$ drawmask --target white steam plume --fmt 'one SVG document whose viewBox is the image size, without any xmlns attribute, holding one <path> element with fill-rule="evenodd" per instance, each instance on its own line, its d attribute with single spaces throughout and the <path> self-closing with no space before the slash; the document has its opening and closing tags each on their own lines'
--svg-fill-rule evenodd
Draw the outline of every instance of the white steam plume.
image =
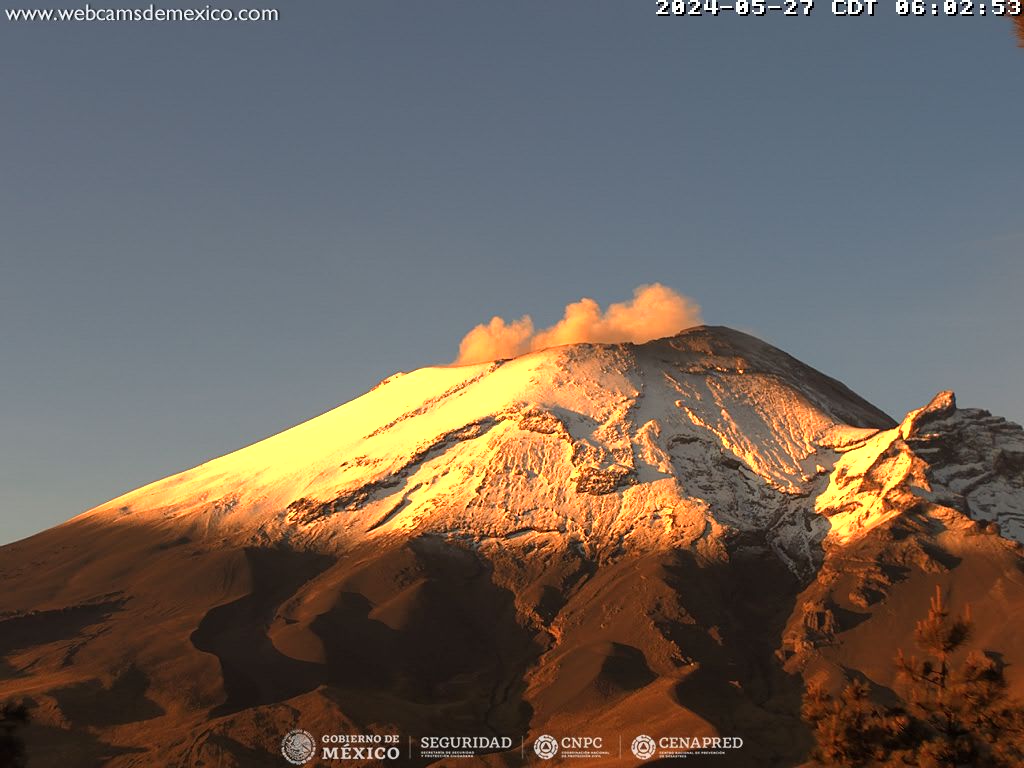
<svg viewBox="0 0 1024 768">
<path fill-rule="evenodd" d="M 694 301 L 660 284 L 638 286 L 631 301 L 612 304 L 603 313 L 596 300 L 585 298 L 566 306 L 562 319 L 551 327 L 537 331 L 529 314 L 509 323 L 496 315 L 486 324 L 477 325 L 462 339 L 456 364 L 467 364 L 517 356 L 527 352 L 564 344 L 591 342 L 595 343 L 642 342 L 675 334 L 684 329 L 701 323 L 700 308 Z"/>
</svg>

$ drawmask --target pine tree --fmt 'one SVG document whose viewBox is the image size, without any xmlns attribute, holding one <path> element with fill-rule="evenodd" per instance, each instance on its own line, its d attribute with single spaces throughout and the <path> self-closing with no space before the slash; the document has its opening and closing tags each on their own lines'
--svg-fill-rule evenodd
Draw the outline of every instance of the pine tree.
<svg viewBox="0 0 1024 768">
<path fill-rule="evenodd" d="M 904 706 L 882 707 L 871 703 L 867 684 L 850 682 L 837 698 L 814 684 L 809 685 L 803 701 L 802 716 L 814 729 L 817 747 L 812 757 L 821 765 L 849 767 L 883 765 L 888 767 L 911 766 L 918 768 L 1016 768 L 1024 765 L 1024 710 L 1009 697 L 1003 669 L 997 655 L 971 651 L 956 665 L 953 657 L 961 655 L 973 632 L 969 606 L 961 616 L 952 617 L 937 587 L 926 618 L 916 623 L 914 636 L 922 658 L 906 658 L 901 648 L 894 660 L 905 691 Z"/>
<path fill-rule="evenodd" d="M 942 736 L 947 745 L 955 744 L 965 733 L 964 708 L 965 702 L 960 682 L 954 678 L 950 665 L 950 656 L 964 646 L 971 634 L 970 610 L 968 606 L 963 617 L 952 618 L 943 602 L 941 591 L 937 585 L 935 594 L 931 599 L 927 618 L 918 622 L 915 631 L 915 640 L 919 648 L 926 653 L 926 658 L 919 663 L 916 657 L 907 660 L 900 648 L 896 660 L 897 671 L 907 685 L 912 709 Z"/>
<path fill-rule="evenodd" d="M 899 709 L 884 709 L 871 702 L 869 685 L 855 679 L 847 684 L 837 698 L 816 684 L 809 685 L 803 701 L 802 717 L 814 727 L 817 745 L 813 758 L 822 764 L 852 768 L 875 764 L 903 746 L 908 720 Z"/>
<path fill-rule="evenodd" d="M 1002 666 L 991 657 L 974 650 L 957 667 L 952 664 L 951 657 L 966 646 L 972 631 L 969 605 L 962 616 L 952 617 L 943 601 L 941 590 L 937 587 L 926 619 L 918 622 L 914 638 L 925 658 L 907 660 L 901 649 L 896 658 L 897 668 L 905 685 L 910 712 L 915 719 L 920 736 L 913 754 L 914 764 L 929 768 L 952 768 L 963 765 L 1008 768 L 1024 764 L 1024 713 L 1017 704 L 1009 699 Z"/>
</svg>

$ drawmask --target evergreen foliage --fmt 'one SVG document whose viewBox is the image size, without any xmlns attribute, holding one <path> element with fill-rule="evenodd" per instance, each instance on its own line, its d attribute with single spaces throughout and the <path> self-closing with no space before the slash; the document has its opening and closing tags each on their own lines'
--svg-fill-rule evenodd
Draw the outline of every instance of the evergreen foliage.
<svg viewBox="0 0 1024 768">
<path fill-rule="evenodd" d="M 802 716 L 814 729 L 817 745 L 811 759 L 819 765 L 848 767 L 867 766 L 934 768 L 1015 768 L 1024 765 L 1024 710 L 1009 698 L 1003 667 L 995 653 L 965 652 L 972 630 L 969 606 L 961 616 L 952 617 L 937 587 L 926 618 L 916 623 L 915 640 L 920 655 L 907 658 L 901 648 L 894 659 L 904 695 L 900 706 L 882 706 L 871 701 L 869 684 L 852 680 L 837 697 L 814 684 L 809 685 L 803 700 Z M 963 660 L 955 664 L 953 657 L 963 655 Z"/>
</svg>

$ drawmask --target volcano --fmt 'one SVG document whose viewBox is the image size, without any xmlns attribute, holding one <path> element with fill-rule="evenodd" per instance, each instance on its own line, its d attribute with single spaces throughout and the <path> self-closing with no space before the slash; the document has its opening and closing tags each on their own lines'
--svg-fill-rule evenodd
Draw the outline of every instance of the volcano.
<svg viewBox="0 0 1024 768">
<path fill-rule="evenodd" d="M 639 765 L 634 739 L 642 735 L 741 741 L 701 759 L 713 765 L 796 766 L 807 760 L 813 738 L 800 717 L 801 694 L 811 678 L 833 686 L 854 675 L 885 691 L 897 686 L 892 659 L 898 647 L 913 648 L 914 625 L 937 586 L 955 609 L 971 604 L 976 643 L 1002 653 L 1012 693 L 1024 694 L 1024 433 L 1018 426 L 978 409 L 960 409 L 949 391 L 897 422 L 840 383 L 750 335 L 720 327 L 700 327 L 644 344 L 583 344 L 552 348 L 509 360 L 398 373 L 348 404 L 276 436 L 124 495 L 36 536 L 0 548 L 0 700 L 26 704 L 32 719 L 23 734 L 30 766 L 282 766 L 282 737 L 298 728 L 316 741 L 315 765 L 581 764 L 565 748 L 602 746 L 590 758 L 604 765 Z M 422 747 L 461 740 L 474 755 L 464 760 Z M 357 748 L 394 738 L 398 756 Z M 355 745 L 342 761 L 318 742 Z"/>
</svg>

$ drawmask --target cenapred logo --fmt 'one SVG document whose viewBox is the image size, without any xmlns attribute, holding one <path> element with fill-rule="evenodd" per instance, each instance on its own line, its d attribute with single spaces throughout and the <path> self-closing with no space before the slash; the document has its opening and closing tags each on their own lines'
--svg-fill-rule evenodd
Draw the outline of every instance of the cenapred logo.
<svg viewBox="0 0 1024 768">
<path fill-rule="evenodd" d="M 284 736 L 281 745 L 281 753 L 287 761 L 294 765 L 303 765 L 311 760 L 316 755 L 316 742 L 312 734 L 302 729 L 293 729 Z"/>
<path fill-rule="evenodd" d="M 657 749 L 657 745 L 654 739 L 647 735 L 642 734 L 636 737 L 631 744 L 631 751 L 637 759 L 645 760 L 653 757 Z"/>
<path fill-rule="evenodd" d="M 538 757 L 545 760 L 553 758 L 557 755 L 559 747 L 558 742 L 553 736 L 545 734 L 539 737 L 534 744 L 534 750 Z"/>
<path fill-rule="evenodd" d="M 726 755 L 728 750 L 742 749 L 744 744 L 743 739 L 737 736 L 664 736 L 657 739 L 645 734 L 636 737 L 631 744 L 631 751 L 637 759 L 646 760 L 656 757 L 660 760 L 667 758 L 685 758 L 693 756 L 708 757 Z"/>
</svg>

